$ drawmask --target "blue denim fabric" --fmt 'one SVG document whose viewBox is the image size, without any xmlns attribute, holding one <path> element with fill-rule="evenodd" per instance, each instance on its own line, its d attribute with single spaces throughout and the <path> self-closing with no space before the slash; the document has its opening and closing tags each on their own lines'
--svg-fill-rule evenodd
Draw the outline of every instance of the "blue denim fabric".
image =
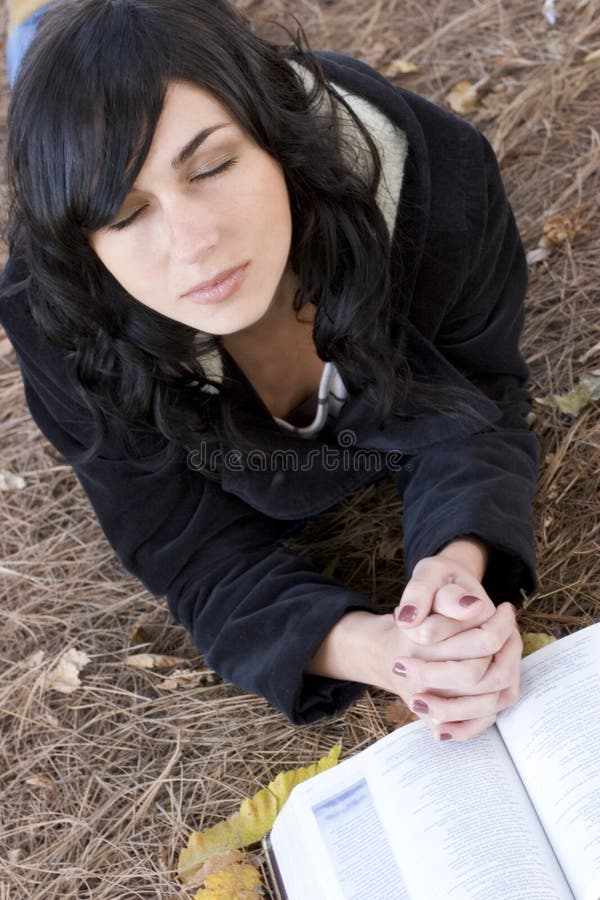
<svg viewBox="0 0 600 900">
<path fill-rule="evenodd" d="M 37 30 L 40 19 L 51 5 L 51 2 L 36 10 L 25 20 L 15 28 L 12 31 L 8 37 L 6 49 L 6 57 L 7 71 L 10 87 L 13 87 L 23 58 Z"/>
<path fill-rule="evenodd" d="M 320 516 L 316 515 L 293 520 L 290 521 L 288 529 L 280 536 L 280 539 L 284 539 L 301 529 L 306 524 L 318 518 Z M 365 486 L 379 480 L 380 480 L 395 473 L 386 466 L 384 469 L 367 478 L 361 486 Z"/>
</svg>

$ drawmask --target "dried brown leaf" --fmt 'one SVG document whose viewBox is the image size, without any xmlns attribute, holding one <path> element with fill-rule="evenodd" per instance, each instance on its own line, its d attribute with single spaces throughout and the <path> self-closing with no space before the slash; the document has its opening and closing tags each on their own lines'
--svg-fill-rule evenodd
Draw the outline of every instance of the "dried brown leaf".
<svg viewBox="0 0 600 900">
<path fill-rule="evenodd" d="M 377 549 L 377 554 L 380 559 L 387 560 L 394 560 L 403 546 L 403 535 L 392 531 L 385 534 L 381 540 Z"/>
<path fill-rule="evenodd" d="M 52 800 L 57 796 L 59 791 L 58 786 L 54 779 L 50 776 L 46 774 L 38 774 L 25 779 L 26 784 L 34 788 L 43 794 L 47 800 Z"/>
<path fill-rule="evenodd" d="M 385 717 L 387 723 L 395 728 L 398 728 L 418 719 L 418 718 L 399 697 L 389 703 L 385 709 Z"/>
<path fill-rule="evenodd" d="M 582 209 L 580 205 L 575 205 L 566 213 L 558 213 L 550 217 L 543 225 L 543 235 L 538 246 L 546 248 L 550 248 L 559 246 L 565 242 L 572 240 L 577 233 L 581 230 L 581 225 L 580 214 Z"/>
<path fill-rule="evenodd" d="M 164 634 L 164 627 L 155 623 L 137 622 L 130 630 L 129 635 L 130 643 L 134 646 L 141 644 L 151 644 Z"/>
<path fill-rule="evenodd" d="M 527 262 L 530 265 L 545 261 L 551 256 L 552 252 L 551 248 L 539 246 L 527 252 L 526 256 Z"/>
<path fill-rule="evenodd" d="M 411 74 L 418 73 L 421 71 L 419 66 L 407 59 L 403 58 L 396 58 L 389 64 L 384 73 L 387 78 L 392 78 L 404 74 Z"/>
<path fill-rule="evenodd" d="M 179 670 L 175 670 L 167 677 L 162 680 L 159 685 L 161 689 L 172 691 L 182 688 L 191 687 L 201 684 L 213 684 L 218 678 L 217 674 L 211 670 L 204 670 L 188 672 L 183 672 Z"/>
<path fill-rule="evenodd" d="M 83 667 L 91 662 L 90 657 L 84 652 L 71 648 L 64 653 L 52 670 L 48 673 L 47 684 L 47 688 L 63 693 L 71 693 L 81 687 L 81 682 L 79 678 L 79 673 Z"/>
<path fill-rule="evenodd" d="M 6 491 L 15 490 L 21 490 L 25 488 L 26 483 L 23 477 L 7 471 L 0 471 L 0 490 Z"/>
<path fill-rule="evenodd" d="M 124 663 L 129 666 L 140 669 L 157 669 L 168 668 L 183 664 L 189 664 L 190 660 L 183 658 L 159 654 L 147 653 L 141 653 L 139 654 L 129 655 L 124 658 Z"/>
</svg>

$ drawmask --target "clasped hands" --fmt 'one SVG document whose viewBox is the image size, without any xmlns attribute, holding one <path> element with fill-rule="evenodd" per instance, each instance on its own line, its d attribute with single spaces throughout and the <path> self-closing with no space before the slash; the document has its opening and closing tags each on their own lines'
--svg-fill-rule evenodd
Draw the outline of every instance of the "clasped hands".
<svg viewBox="0 0 600 900">
<path fill-rule="evenodd" d="M 513 704 L 519 697 L 519 679 L 522 642 L 515 620 L 515 607 L 508 602 L 495 606 L 471 571 L 455 560 L 436 555 L 422 559 L 415 567 L 390 624 L 386 660 L 393 659 L 387 687 L 402 697 L 411 710 L 423 718 L 437 739 L 464 741 L 480 733 L 493 724 L 499 711 Z"/>
</svg>

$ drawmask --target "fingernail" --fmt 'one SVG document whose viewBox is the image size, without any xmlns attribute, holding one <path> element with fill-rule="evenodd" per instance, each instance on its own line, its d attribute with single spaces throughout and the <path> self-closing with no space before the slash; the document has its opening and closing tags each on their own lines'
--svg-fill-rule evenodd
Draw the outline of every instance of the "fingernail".
<svg viewBox="0 0 600 900">
<path fill-rule="evenodd" d="M 395 663 L 393 667 L 393 673 L 400 676 L 405 677 L 407 676 L 407 672 L 406 668 L 403 664 L 399 663 Z"/>
<path fill-rule="evenodd" d="M 473 596 L 463 596 L 459 601 L 459 605 L 463 607 L 471 607 L 474 603 L 478 602 L 480 598 Z"/>
<path fill-rule="evenodd" d="M 439 735 L 439 740 L 443 741 L 452 740 L 452 735 L 449 733 L 443 733 Z"/>
<path fill-rule="evenodd" d="M 417 608 L 413 605 L 406 605 L 402 607 L 397 615 L 397 621 L 407 622 L 408 623 L 413 622 L 416 617 L 417 613 Z"/>
<path fill-rule="evenodd" d="M 421 713 L 429 713 L 429 707 L 427 703 L 422 700 L 418 699 L 413 701 L 411 707 L 414 712 Z"/>
</svg>

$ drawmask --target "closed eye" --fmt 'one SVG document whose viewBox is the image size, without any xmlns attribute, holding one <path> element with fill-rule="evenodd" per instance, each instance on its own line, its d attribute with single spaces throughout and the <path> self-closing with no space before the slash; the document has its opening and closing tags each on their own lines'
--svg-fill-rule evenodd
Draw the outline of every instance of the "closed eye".
<svg viewBox="0 0 600 900">
<path fill-rule="evenodd" d="M 218 167 L 208 172 L 199 173 L 190 179 L 193 182 L 210 179 L 228 170 L 236 164 L 238 158 L 233 158 L 228 160 Z M 109 230 L 119 231 L 122 230 L 135 221 L 144 209 L 149 205 L 145 204 L 125 219 L 115 223 L 109 226 Z"/>
</svg>

